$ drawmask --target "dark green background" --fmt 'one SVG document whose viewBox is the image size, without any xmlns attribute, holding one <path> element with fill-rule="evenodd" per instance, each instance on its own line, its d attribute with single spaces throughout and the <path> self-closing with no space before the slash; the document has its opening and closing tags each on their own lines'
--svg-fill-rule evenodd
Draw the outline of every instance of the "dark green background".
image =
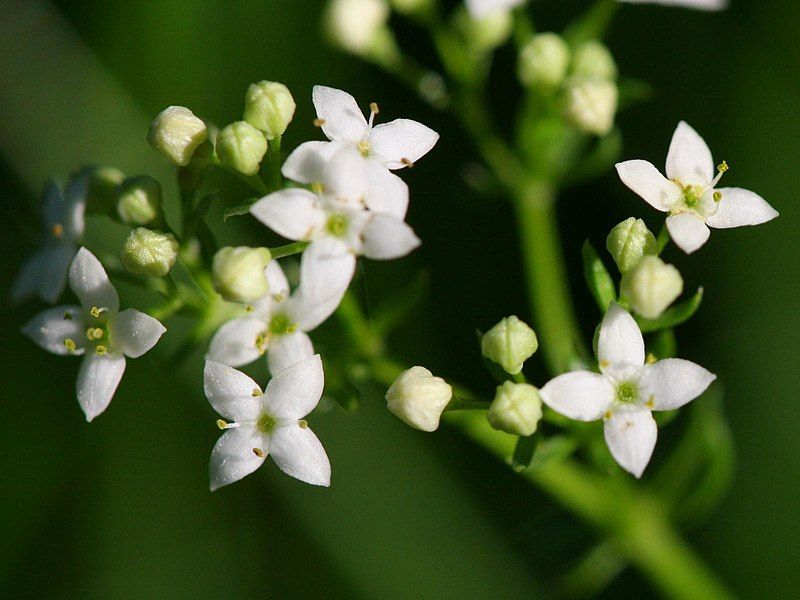
<svg viewBox="0 0 800 600">
<path fill-rule="evenodd" d="M 212 495 L 207 492 L 207 458 L 218 431 L 201 389 L 201 354 L 179 371 L 159 368 L 158 353 L 131 362 L 109 412 L 87 426 L 73 398 L 77 362 L 43 354 L 17 332 L 42 307 L 34 303 L 15 308 L 3 303 L 0 460 L 0 596 L 125 598 L 324 595 L 328 597 L 511 597 L 548 595 L 551 580 L 593 543 L 594 533 L 451 431 L 428 435 L 409 430 L 385 411 L 378 393 L 353 416 L 332 408 L 312 420 L 334 463 L 333 487 L 315 489 L 287 478 L 268 462 L 258 474 Z M 4 246 L 0 261 L 2 297 L 32 243 L 22 228 L 43 181 L 89 161 L 114 164 L 128 173 L 147 172 L 169 180 L 169 170 L 144 141 L 148 119 L 169 104 L 182 104 L 220 125 L 239 117 L 246 84 L 264 78 L 286 82 L 298 102 L 297 116 L 284 141 L 290 147 L 315 136 L 309 89 L 317 82 L 347 89 L 363 102 L 378 101 L 385 117 L 408 116 L 428 123 L 443 134 L 438 147 L 406 176 L 412 190 L 411 223 L 425 243 L 409 260 L 366 268 L 367 293 L 378 302 L 422 270 L 431 272 L 431 298 L 393 341 L 402 354 L 439 372 L 486 388 L 473 333 L 507 314 L 527 315 L 513 223 L 507 204 L 470 193 L 460 176 L 474 156 L 452 122 L 432 112 L 387 78 L 319 41 L 319 2 L 302 0 L 215 2 L 208 0 L 145 2 L 63 0 L 52 5 L 8 0 L 0 38 L 0 136 Z M 798 397 L 798 158 L 800 154 L 800 9 L 795 1 L 734 2 L 730 12 L 714 15 L 652 7 L 624 7 L 608 39 L 623 73 L 653 82 L 657 96 L 621 116 L 627 158 L 642 157 L 662 165 L 677 120 L 688 120 L 732 167 L 725 183 L 757 190 L 781 212 L 779 220 L 758 228 L 716 232 L 696 255 L 669 254 L 683 272 L 688 288 L 704 283 L 707 296 L 698 317 L 678 333 L 683 353 L 719 374 L 737 447 L 738 470 L 734 486 L 712 519 L 688 535 L 711 564 L 742 597 L 791 598 L 800 584 Z M 600 245 L 609 227 L 628 215 L 644 216 L 655 229 L 660 218 L 611 176 L 565 195 L 560 210 L 568 262 L 582 322 L 589 333 L 597 316 L 580 282 L 579 245 L 587 236 Z M 582 3 L 542 0 L 532 4 L 541 29 L 559 28 Z M 649 597 L 653 592 L 638 574 L 627 571 L 606 594 Z M 516 90 L 498 84 L 491 97 L 499 123 L 511 123 Z M 426 58 L 428 46 L 406 27 L 402 40 Z M 231 238 L 248 223 L 241 220 L 220 230 Z M 502 52 L 499 70 L 507 69 L 511 53 Z M 656 460 L 670 451 L 667 441 L 656 449 Z M 110 244 L 94 231 L 89 244 Z M 123 287 L 123 303 L 135 297 Z"/>
</svg>

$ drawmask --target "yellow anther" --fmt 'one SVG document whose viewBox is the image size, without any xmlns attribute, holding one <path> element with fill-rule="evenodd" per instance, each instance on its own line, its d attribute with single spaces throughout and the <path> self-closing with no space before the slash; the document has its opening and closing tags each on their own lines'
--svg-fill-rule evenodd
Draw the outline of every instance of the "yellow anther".
<svg viewBox="0 0 800 600">
<path fill-rule="evenodd" d="M 69 352 L 74 352 L 76 349 L 76 344 L 74 340 L 70 338 L 66 338 L 63 343 Z"/>
<path fill-rule="evenodd" d="M 612 416 L 612 412 L 610 411 L 606 411 L 604 415 L 604 419 L 610 419 Z"/>
<path fill-rule="evenodd" d="M 308 428 L 308 424 L 306 420 L 301 419 L 299 420 L 298 421 L 298 425 L 301 429 L 305 429 Z"/>
<path fill-rule="evenodd" d="M 108 349 L 106 346 L 102 345 L 97 345 L 95 348 L 95 353 L 99 356 L 104 356 L 108 354 Z"/>
<path fill-rule="evenodd" d="M 250 305 L 247 305 L 245 309 L 245 310 L 247 313 L 251 313 L 255 310 L 254 306 Z"/>
<path fill-rule="evenodd" d="M 321 127 L 326 123 L 325 119 L 319 118 L 315 118 L 317 119 L 314 119 L 313 123 L 315 127 Z"/>
<path fill-rule="evenodd" d="M 369 156 L 370 152 L 370 145 L 368 140 L 361 140 L 357 146 L 358 150 L 363 157 Z"/>
<path fill-rule="evenodd" d="M 95 318 L 99 318 L 101 314 L 107 310 L 105 307 L 99 307 L 93 306 L 90 310 L 90 312 L 91 316 Z"/>
<path fill-rule="evenodd" d="M 219 418 L 216 422 L 217 427 L 221 430 L 224 430 L 228 428 L 228 424 L 223 420 Z"/>
<path fill-rule="evenodd" d="M 728 171 L 730 167 L 726 161 L 723 161 L 720 165 L 716 166 L 719 173 L 724 173 Z"/>
<path fill-rule="evenodd" d="M 257 456 L 259 458 L 264 458 L 265 454 L 264 453 L 261 449 L 256 447 L 257 448 L 253 448 L 252 450 L 255 456 Z"/>
<path fill-rule="evenodd" d="M 104 334 L 103 328 L 98 327 L 91 327 L 86 330 L 86 335 L 89 340 L 98 340 L 102 338 Z"/>
<path fill-rule="evenodd" d="M 286 298 L 285 294 L 281 293 L 278 293 L 273 295 L 273 300 L 276 302 L 282 302 Z"/>
<path fill-rule="evenodd" d="M 404 157 L 400 159 L 400 162 L 405 166 L 409 168 L 413 168 L 414 164 L 414 162 Z"/>
<path fill-rule="evenodd" d="M 252 396 L 254 397 L 258 397 L 263 395 L 263 393 L 260 388 L 254 388 L 251 393 Z"/>
<path fill-rule="evenodd" d="M 610 362 L 607 360 L 601 360 L 599 363 L 600 367 L 604 369 L 610 366 Z"/>
<path fill-rule="evenodd" d="M 324 188 L 323 184 L 319 182 L 316 182 L 311 184 L 311 190 L 316 194 L 320 195 L 324 193 Z"/>
<path fill-rule="evenodd" d="M 63 225 L 57 223 L 52 226 L 51 231 L 53 236 L 59 238 L 63 235 L 64 230 Z"/>
<path fill-rule="evenodd" d="M 266 351 L 268 346 L 269 339 L 269 335 L 263 333 L 257 335 L 255 339 L 255 345 L 259 353 L 263 355 Z"/>
<path fill-rule="evenodd" d="M 298 328 L 298 324 L 294 323 L 292 323 L 286 327 L 286 333 L 294 333 Z"/>
<path fill-rule="evenodd" d="M 657 357 L 652 353 L 648 353 L 646 360 L 647 364 L 653 364 L 657 362 Z"/>
<path fill-rule="evenodd" d="M 722 200 L 722 192 L 720 191 L 714 191 L 713 196 L 714 201 L 718 203 L 719 202 Z"/>
<path fill-rule="evenodd" d="M 654 402 L 655 398 L 654 395 L 651 395 L 648 399 L 646 403 L 646 406 L 651 409 L 654 408 Z"/>
<path fill-rule="evenodd" d="M 369 106 L 370 110 L 372 114 L 377 115 L 379 112 L 379 108 L 377 103 L 375 102 L 371 102 Z"/>
</svg>

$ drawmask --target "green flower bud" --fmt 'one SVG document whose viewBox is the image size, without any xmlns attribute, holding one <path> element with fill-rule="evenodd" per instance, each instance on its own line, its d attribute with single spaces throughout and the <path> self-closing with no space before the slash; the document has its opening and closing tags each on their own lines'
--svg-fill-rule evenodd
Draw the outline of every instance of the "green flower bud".
<svg viewBox="0 0 800 600">
<path fill-rule="evenodd" d="M 634 311 L 643 317 L 649 319 L 658 318 L 664 311 L 683 292 L 683 280 L 678 270 L 673 265 L 665 264 L 658 256 L 644 255 L 636 267 L 623 274 L 621 285 L 621 293 L 629 302 Z"/>
<path fill-rule="evenodd" d="M 658 245 L 655 237 L 647 227 L 643 220 L 630 217 L 613 228 L 607 237 L 606 246 L 618 267 L 620 273 L 624 273 L 637 265 L 644 255 L 658 255 Z"/>
<path fill-rule="evenodd" d="M 428 432 L 434 431 L 438 428 L 441 415 L 452 398 L 452 388 L 443 379 L 433 376 L 429 370 L 419 366 L 415 366 L 401 373 L 386 393 L 387 407 L 389 411 L 410 426 L 416 429 Z"/>
<path fill-rule="evenodd" d="M 184 166 L 188 165 L 195 151 L 208 137 L 208 131 L 205 123 L 197 117 L 187 108 L 179 106 L 170 106 L 157 115 L 152 123 L 147 137 L 149 144 L 177 166 Z"/>
<path fill-rule="evenodd" d="M 121 254 L 121 261 L 126 270 L 134 274 L 162 277 L 168 274 L 177 259 L 179 245 L 174 235 L 151 230 L 140 227 L 131 232 L 125 241 Z"/>
<path fill-rule="evenodd" d="M 521 372 L 524 362 L 538 350 L 538 342 L 535 332 L 525 323 L 515 316 L 511 316 L 503 319 L 482 336 L 481 343 L 481 349 L 483 356 L 498 364 L 509 374 L 517 374 Z"/>
<path fill-rule="evenodd" d="M 145 225 L 151 223 L 159 217 L 161 208 L 161 190 L 159 182 L 147 175 L 126 178 L 119 186 L 117 192 L 117 202 L 116 207 L 119 218 L 125 223 L 131 225 Z"/>
<path fill-rule="evenodd" d="M 118 169 L 108 166 L 102 167 L 90 166 L 81 170 L 76 177 L 84 177 L 86 182 L 86 201 L 87 211 L 112 215 L 116 209 L 115 205 L 119 186 L 125 178 L 124 174 Z"/>
<path fill-rule="evenodd" d="M 260 163 L 268 148 L 267 140 L 260 131 L 245 121 L 238 121 L 228 125 L 219 132 L 216 139 L 216 150 L 217 156 L 222 164 L 227 166 L 246 175 L 253 175 L 258 172 Z"/>
<path fill-rule="evenodd" d="M 561 85 L 566 75 L 570 58 L 570 50 L 563 38 L 556 33 L 542 33 L 536 35 L 523 46 L 518 56 L 517 72 L 520 82 L 527 87 L 537 87 L 553 89 Z"/>
<path fill-rule="evenodd" d="M 614 82 L 604 80 L 581 78 L 571 78 L 567 85 L 566 96 L 566 111 L 568 119 L 580 130 L 585 133 L 601 136 L 607 135 L 613 127 L 618 105 L 618 88 Z"/>
<path fill-rule="evenodd" d="M 537 388 L 525 383 L 506 382 L 497 388 L 496 395 L 486 415 L 491 426 L 495 429 L 519 436 L 530 436 L 536 431 L 538 423 L 542 416 L 542 403 Z"/>
<path fill-rule="evenodd" d="M 263 133 L 269 141 L 283 134 L 291 121 L 295 112 L 296 104 L 290 92 L 286 86 L 278 82 L 260 81 L 249 86 L 245 97 L 244 120 Z"/>
<path fill-rule="evenodd" d="M 472 50 L 481 53 L 486 53 L 504 44 L 511 35 L 513 20 L 509 11 L 502 10 L 494 11 L 482 19 L 474 19 L 464 7 L 460 7 L 455 14 L 454 23 L 460 31 L 465 41 Z"/>
<path fill-rule="evenodd" d="M 264 296 L 268 291 L 268 284 L 264 271 L 271 257 L 269 250 L 265 248 L 235 247 L 226 247 L 219 250 L 213 258 L 212 271 L 213 284 L 216 291 L 226 300 L 236 302 L 251 302 Z"/>
<path fill-rule="evenodd" d="M 384 0 L 332 0 L 328 6 L 325 18 L 325 24 L 328 34 L 333 42 L 344 50 L 353 54 L 361 56 L 371 56 L 376 49 L 380 38 L 385 38 L 388 31 L 387 25 L 390 13 L 390 8 Z"/>
<path fill-rule="evenodd" d="M 581 45 L 574 53 L 572 64 L 572 74 L 579 77 L 609 80 L 615 80 L 617 76 L 617 67 L 612 55 L 608 48 L 600 42 L 595 40 L 591 40 Z"/>
</svg>

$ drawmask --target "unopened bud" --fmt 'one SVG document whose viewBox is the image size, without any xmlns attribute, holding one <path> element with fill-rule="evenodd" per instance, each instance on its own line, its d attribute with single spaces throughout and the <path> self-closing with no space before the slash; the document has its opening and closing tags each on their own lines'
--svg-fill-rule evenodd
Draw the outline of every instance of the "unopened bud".
<svg viewBox="0 0 800 600">
<path fill-rule="evenodd" d="M 471 49 L 480 53 L 488 52 L 504 44 L 511 35 L 513 20 L 509 10 L 498 10 L 476 19 L 465 8 L 460 8 L 455 15 L 454 24 L 459 28 L 466 43 Z"/>
<path fill-rule="evenodd" d="M 213 284 L 216 291 L 226 300 L 236 302 L 251 302 L 264 296 L 268 291 L 268 284 L 264 271 L 271 257 L 268 249 L 264 248 L 236 247 L 226 247 L 219 250 L 213 258 L 212 271 Z"/>
<path fill-rule="evenodd" d="M 384 0 L 332 0 L 328 6 L 326 17 L 326 25 L 329 35 L 333 42 L 348 52 L 358 55 L 368 55 L 373 52 L 379 39 L 385 36 L 390 9 Z"/>
<path fill-rule="evenodd" d="M 253 175 L 258 172 L 260 163 L 268 147 L 267 141 L 263 133 L 245 121 L 238 121 L 228 125 L 219 132 L 216 139 L 216 154 L 222 164 L 246 175 Z"/>
<path fill-rule="evenodd" d="M 658 245 L 655 237 L 647 227 L 643 220 L 630 217 L 613 228 L 607 237 L 606 246 L 621 274 L 635 267 L 645 255 L 656 255 L 658 251 Z"/>
<path fill-rule="evenodd" d="M 568 83 L 566 94 L 567 102 L 567 116 L 576 127 L 585 133 L 601 136 L 607 135 L 613 127 L 618 104 L 618 89 L 615 82 L 604 80 L 581 78 L 573 78 Z"/>
<path fill-rule="evenodd" d="M 433 376 L 429 370 L 419 366 L 415 366 L 401 373 L 386 393 L 387 407 L 389 411 L 413 428 L 428 432 L 434 431 L 438 428 L 441 415 L 452 398 L 452 387 L 441 378 Z"/>
<path fill-rule="evenodd" d="M 296 104 L 288 88 L 283 84 L 277 82 L 262 81 L 249 85 L 245 98 L 244 120 L 257 129 L 261 131 L 268 140 L 283 135 L 294 115 Z"/>
<path fill-rule="evenodd" d="M 147 175 L 126 178 L 118 187 L 116 208 L 119 218 L 125 223 L 131 225 L 145 225 L 151 223 L 159 217 L 161 208 L 161 190 L 159 182 Z"/>
<path fill-rule="evenodd" d="M 518 57 L 517 73 L 520 81 L 525 87 L 537 87 L 553 89 L 559 86 L 563 81 L 566 75 L 570 58 L 570 51 L 562 37 L 554 33 L 542 33 L 536 35 L 523 46 Z"/>
<path fill-rule="evenodd" d="M 208 131 L 205 123 L 193 114 L 190 109 L 179 106 L 170 106 L 157 115 L 151 125 L 147 138 L 150 145 L 157 150 L 177 166 L 188 166 L 194 152 L 208 137 Z"/>
<path fill-rule="evenodd" d="M 179 245 L 174 235 L 151 230 L 140 227 L 131 232 L 124 243 L 121 254 L 121 261 L 126 270 L 134 274 L 162 277 L 168 274 L 177 259 Z"/>
<path fill-rule="evenodd" d="M 581 45 L 575 52 L 573 56 L 572 67 L 572 72 L 573 76 L 606 80 L 615 80 L 617 76 L 617 67 L 612 55 L 608 48 L 600 42 L 595 40 L 591 40 Z"/>
<path fill-rule="evenodd" d="M 521 372 L 524 362 L 538 350 L 538 341 L 534 330 L 514 315 L 503 319 L 482 336 L 481 343 L 481 349 L 483 356 L 498 364 L 509 374 L 517 374 Z"/>
<path fill-rule="evenodd" d="M 629 302 L 634 311 L 643 317 L 649 319 L 658 318 L 664 311 L 683 291 L 683 280 L 679 271 L 673 265 L 665 264 L 660 258 L 650 255 L 646 255 L 641 260 L 638 265 L 623 275 L 621 285 L 621 293 Z"/>
<path fill-rule="evenodd" d="M 538 423 L 542 416 L 542 403 L 537 388 L 525 383 L 506 382 L 497 388 L 496 395 L 486 415 L 491 426 L 495 429 L 519 436 L 530 436 L 536 431 Z"/>
</svg>

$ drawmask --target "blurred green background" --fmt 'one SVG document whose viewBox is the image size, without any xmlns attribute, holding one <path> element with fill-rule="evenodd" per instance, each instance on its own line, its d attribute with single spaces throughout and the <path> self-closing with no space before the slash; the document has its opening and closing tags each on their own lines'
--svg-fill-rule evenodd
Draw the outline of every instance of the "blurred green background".
<svg viewBox="0 0 800 600">
<path fill-rule="evenodd" d="M 42 308 L 36 302 L 13 308 L 4 299 L 1 324 L 3 341 L 0 464 L 0 596 L 56 598 L 259 597 L 551 597 L 553 579 L 597 540 L 593 532 L 451 430 L 429 435 L 409 430 L 384 410 L 379 389 L 351 415 L 333 407 L 314 416 L 313 425 L 328 450 L 334 469 L 332 488 L 316 489 L 286 477 L 268 462 L 257 474 L 212 495 L 207 492 L 207 457 L 218 433 L 201 388 L 201 353 L 178 371 L 159 367 L 158 352 L 132 362 L 109 411 L 88 427 L 73 397 L 77 362 L 45 355 L 19 334 L 20 325 Z M 378 303 L 422 271 L 431 273 L 431 296 L 393 341 L 401 356 L 486 390 L 474 333 L 508 314 L 527 315 L 512 215 L 504 202 L 480 198 L 463 183 L 462 173 L 475 157 L 451 120 L 434 113 L 388 78 L 323 44 L 318 31 L 322 2 L 307 0 L 162 0 L 158 2 L 4 0 L 0 32 L 0 186 L 6 232 L 0 266 L 2 298 L 34 240 L 25 232 L 37 196 L 47 177 L 64 178 L 81 163 L 113 164 L 129 174 L 147 172 L 169 183 L 171 172 L 144 141 L 149 119 L 168 104 L 182 104 L 220 125 L 239 118 L 246 84 L 264 78 L 286 82 L 298 102 L 298 114 L 283 143 L 289 148 L 316 136 L 309 91 L 316 82 L 347 89 L 363 102 L 378 101 L 383 115 L 415 117 L 443 133 L 439 146 L 406 177 L 413 192 L 409 220 L 425 243 L 411 258 L 386 265 L 366 264 L 367 295 Z M 708 292 L 698 317 L 678 332 L 683 354 L 719 374 L 737 450 L 736 482 L 714 516 L 687 536 L 734 591 L 745 598 L 793 598 L 800 585 L 798 395 L 800 381 L 797 160 L 800 155 L 800 5 L 793 1 L 733 2 L 729 12 L 715 15 L 654 7 L 623 7 L 608 40 L 624 74 L 653 82 L 657 96 L 621 115 L 626 155 L 662 164 L 673 128 L 680 118 L 689 121 L 733 168 L 725 183 L 757 190 L 781 212 L 781 218 L 763 227 L 714 233 L 708 245 L 691 258 L 671 252 L 690 289 L 702 283 Z M 659 218 L 609 174 L 603 181 L 566 193 L 560 208 L 571 281 L 586 332 L 598 317 L 580 280 L 579 244 L 588 237 L 600 246 L 610 226 L 633 213 L 657 227 Z M 585 3 L 540 1 L 533 6 L 540 29 L 558 29 Z M 637 573 L 626 570 L 603 597 L 650 597 L 655 593 Z M 510 122 L 516 89 L 497 85 L 491 96 L 499 122 Z M 256 236 L 262 232 L 243 218 L 222 227 L 222 236 Z M 426 58 L 427 48 L 405 27 L 400 38 Z M 115 231 L 108 228 L 88 242 L 113 249 Z M 507 71 L 514 55 L 506 50 L 499 55 L 498 72 Z M 670 452 L 667 434 L 654 460 Z M 135 296 L 121 288 L 124 304 Z"/>
</svg>

